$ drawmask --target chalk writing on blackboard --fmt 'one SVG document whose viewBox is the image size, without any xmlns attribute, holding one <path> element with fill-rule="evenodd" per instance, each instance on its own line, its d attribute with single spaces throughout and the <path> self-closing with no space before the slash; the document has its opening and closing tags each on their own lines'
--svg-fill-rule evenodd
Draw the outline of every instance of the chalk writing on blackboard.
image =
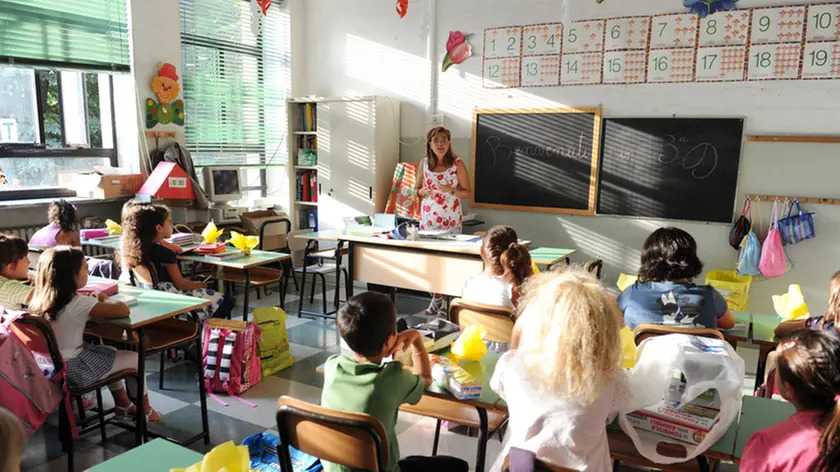
<svg viewBox="0 0 840 472">
<path fill-rule="evenodd" d="M 560 147 L 533 145 L 517 145 L 513 151 L 509 146 L 501 144 L 501 139 L 497 136 L 489 136 L 485 141 L 485 147 L 489 150 L 489 154 L 492 158 L 492 164 L 488 167 L 493 168 L 499 160 L 509 160 L 512 155 L 512 151 L 517 155 L 536 157 L 560 157 L 585 160 L 591 158 L 591 151 L 584 149 L 584 135 L 580 134 L 577 148 L 567 147 L 562 148 Z"/>
<path fill-rule="evenodd" d="M 676 136 L 668 134 L 663 137 L 668 141 L 662 145 L 664 149 L 674 151 L 672 152 L 662 152 L 658 154 L 657 161 L 663 164 L 668 165 L 674 163 L 682 158 L 681 165 L 683 169 L 691 171 L 691 176 L 697 180 L 701 180 L 707 178 L 713 174 L 717 168 L 719 157 L 718 152 L 714 145 L 707 143 L 700 143 L 689 149 L 686 153 L 682 154 L 678 144 L 690 145 L 689 140 L 684 137 L 677 138 Z M 631 162 L 634 158 L 632 151 L 621 151 L 619 154 L 619 159 Z M 705 162 L 706 166 L 701 169 Z"/>
</svg>

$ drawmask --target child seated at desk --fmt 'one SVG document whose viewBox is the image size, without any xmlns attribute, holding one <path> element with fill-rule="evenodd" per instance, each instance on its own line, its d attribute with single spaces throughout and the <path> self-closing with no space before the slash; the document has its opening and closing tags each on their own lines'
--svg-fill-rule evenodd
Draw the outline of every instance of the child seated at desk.
<svg viewBox="0 0 840 472">
<path fill-rule="evenodd" d="M 96 297 L 78 294 L 77 290 L 85 286 L 88 280 L 88 269 L 84 255 L 80 249 L 67 246 L 58 246 L 45 251 L 39 259 L 34 292 L 29 308 L 32 314 L 43 316 L 50 321 L 61 354 L 67 366 L 68 383 L 71 388 L 83 388 L 120 371 L 130 369 L 136 370 L 138 363 L 137 352 L 118 350 L 110 346 L 88 344 L 83 341 L 85 326 L 91 318 L 123 318 L 130 315 L 129 307 L 123 303 L 109 301 L 107 296 L 101 293 Z M 116 415 L 121 417 L 136 415 L 136 409 L 126 393 L 124 382 L 120 381 L 108 385 L 114 398 Z M 162 416 L 150 407 L 146 390 L 144 409 L 148 422 L 159 422 Z"/>
<path fill-rule="evenodd" d="M 76 207 L 64 200 L 52 202 L 48 211 L 48 225 L 37 231 L 30 240 L 29 245 L 33 247 L 50 248 L 59 245 L 66 245 L 74 247 L 81 247 L 80 235 L 77 230 L 78 222 Z M 120 279 L 121 271 L 118 265 L 109 260 L 93 258 L 88 258 L 89 275 L 97 276 L 116 280 Z"/>
<path fill-rule="evenodd" d="M 526 248 L 518 243 L 519 239 L 513 228 L 506 226 L 498 225 L 487 231 L 482 240 L 481 253 L 485 268 L 483 273 L 472 277 L 465 283 L 462 298 L 469 301 L 511 308 L 515 307 L 521 293 L 521 287 L 525 280 L 533 274 L 530 254 Z"/>
<path fill-rule="evenodd" d="M 797 412 L 783 422 L 754 434 L 746 445 L 740 466 L 741 472 L 800 471 L 840 471 L 840 442 L 837 435 L 840 430 L 840 338 L 817 331 L 800 330 L 781 342 L 777 349 L 777 386 L 783 397 L 794 405 Z"/>
<path fill-rule="evenodd" d="M 703 265 L 697 255 L 697 244 L 692 236 L 679 228 L 670 227 L 657 229 L 646 240 L 643 247 L 638 281 L 621 293 L 618 299 L 618 305 L 629 328 L 634 329 L 641 324 L 654 324 L 677 325 L 686 327 L 731 329 L 736 325 L 735 315 L 728 309 L 726 299 L 710 285 L 699 286 L 692 282 L 702 271 Z"/>
<path fill-rule="evenodd" d="M 395 431 L 399 408 L 402 403 L 414 404 L 419 403 L 425 388 L 432 384 L 430 360 L 423 343 L 422 337 L 416 330 L 408 330 L 397 333 L 397 319 L 396 308 L 387 296 L 374 292 L 366 292 L 352 298 L 338 311 L 337 324 L 342 338 L 354 353 L 352 358 L 339 354 L 329 357 L 324 368 L 324 385 L 321 402 L 324 407 L 347 412 L 366 413 L 381 421 L 388 436 L 389 460 L 386 470 L 408 472 L 433 470 L 437 472 L 468 471 L 468 464 L 460 459 L 442 456 L 430 457 L 411 457 L 401 460 L 398 440 Z M 383 358 L 411 348 L 414 366 L 407 371 L 399 361 L 382 363 Z M 325 472 L 349 471 L 346 467 L 324 462 Z"/>
<path fill-rule="evenodd" d="M 510 420 L 505 447 L 491 470 L 499 472 L 511 446 L 531 451 L 555 464 L 576 470 L 608 471 L 612 469 L 606 430 L 607 417 L 627 400 L 626 374 L 620 369 L 622 352 L 619 332 L 623 326 L 620 312 L 601 284 L 588 273 L 579 269 L 569 269 L 559 273 L 537 274 L 529 280 L 527 292 L 520 306 L 521 313 L 514 328 L 511 351 L 502 355 L 497 364 L 490 385 L 508 404 Z"/>
<path fill-rule="evenodd" d="M 179 293 L 209 300 L 212 304 L 198 311 L 202 319 L 213 317 L 229 319 L 235 303 L 235 299 L 208 288 L 205 282 L 186 280 L 181 273 L 176 254 L 181 252 L 180 247 L 164 240 L 172 236 L 172 223 L 169 209 L 165 205 L 135 203 L 124 207 L 122 225 L 123 230 L 120 242 L 119 256 L 121 257 L 123 268 L 130 271 L 132 282 L 139 286 L 174 293 Z"/>
<path fill-rule="evenodd" d="M 807 329 L 823 331 L 834 336 L 840 336 L 838 329 L 840 324 L 840 270 L 832 276 L 829 286 L 829 296 L 828 309 L 824 315 L 812 317 L 806 319 L 783 321 L 776 327 L 775 332 L 776 336 L 783 337 L 802 329 Z"/>
<path fill-rule="evenodd" d="M 29 271 L 28 247 L 25 241 L 15 236 L 0 234 L 0 306 L 13 310 L 21 310 L 27 305 L 31 299 L 34 290 L 32 286 L 26 283 L 30 280 Z"/>
</svg>

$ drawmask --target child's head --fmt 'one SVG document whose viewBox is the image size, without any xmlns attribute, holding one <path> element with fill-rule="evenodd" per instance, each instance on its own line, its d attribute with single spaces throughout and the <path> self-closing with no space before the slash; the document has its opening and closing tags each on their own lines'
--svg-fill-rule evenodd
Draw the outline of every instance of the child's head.
<svg viewBox="0 0 840 472">
<path fill-rule="evenodd" d="M 365 357 L 385 356 L 393 346 L 395 340 L 397 315 L 395 306 L 388 297 L 383 294 L 375 292 L 366 292 L 352 297 L 337 313 L 337 324 L 342 338 L 355 353 Z"/>
<path fill-rule="evenodd" d="M 31 313 L 41 315 L 49 315 L 50 319 L 56 319 L 57 315 L 72 299 L 76 294 L 77 290 L 85 286 L 88 279 L 87 264 L 82 249 L 65 246 L 58 246 L 47 250 L 39 258 L 35 283 L 35 289 L 29 307 Z"/>
<path fill-rule="evenodd" d="M 523 284 L 526 278 L 533 274 L 530 255 L 527 249 L 519 243 L 517 234 L 513 228 L 507 226 L 499 225 L 491 228 L 483 237 L 481 252 L 482 257 L 486 265 L 497 275 L 504 275 L 504 280 L 517 287 Z"/>
<path fill-rule="evenodd" d="M 22 280 L 27 279 L 29 264 L 27 243 L 19 237 L 10 235 L 0 234 L 0 275 L 9 279 Z"/>
<path fill-rule="evenodd" d="M 828 309 L 823 318 L 823 323 L 828 322 L 833 322 L 837 325 L 840 324 L 840 270 L 832 276 L 829 286 L 829 296 Z"/>
<path fill-rule="evenodd" d="M 52 203 L 49 208 L 48 214 L 48 218 L 50 225 L 59 227 L 64 231 L 70 232 L 75 230 L 78 222 L 76 208 L 71 204 L 64 200 L 60 200 Z"/>
<path fill-rule="evenodd" d="M 7 409 L 0 407 L 0 472 L 16 472 L 20 470 L 20 465 L 26 444 L 26 436 L 22 425 L 19 419 Z"/>
<path fill-rule="evenodd" d="M 571 268 L 564 271 L 539 274 L 531 278 L 526 286 L 525 299 L 520 305 L 520 314 L 517 324 L 521 332 L 519 349 L 526 374 L 541 391 L 576 400 L 585 405 L 594 402 L 619 369 L 622 354 L 619 333 L 624 324 L 623 319 L 614 300 L 606 293 L 602 285 L 588 273 L 579 268 Z"/>
<path fill-rule="evenodd" d="M 823 464 L 820 470 L 840 470 L 840 339 L 834 335 L 819 331 L 801 330 L 794 333 L 780 343 L 777 349 L 777 386 L 783 397 L 795 405 L 798 410 L 818 411 L 823 413 L 822 422 L 823 431 L 819 443 Z"/>
<path fill-rule="evenodd" d="M 639 273 L 639 278 L 644 281 L 675 281 L 685 279 L 692 279 L 696 277 L 702 272 L 703 266 L 697 255 L 697 245 L 693 237 L 688 233 L 678 228 L 670 227 L 657 229 L 647 238 L 642 249 L 641 266 Z"/>
<path fill-rule="evenodd" d="M 172 236 L 172 223 L 169 209 L 163 205 L 146 203 L 148 204 L 136 204 L 124 207 L 122 218 L 122 234 L 120 244 L 120 257 L 124 267 L 131 269 L 138 266 L 147 264 L 150 260 L 153 242 Z"/>
</svg>

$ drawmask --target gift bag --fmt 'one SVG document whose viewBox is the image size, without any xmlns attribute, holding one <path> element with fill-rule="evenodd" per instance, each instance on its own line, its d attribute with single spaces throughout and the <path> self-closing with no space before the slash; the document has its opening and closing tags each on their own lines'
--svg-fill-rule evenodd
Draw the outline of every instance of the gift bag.
<svg viewBox="0 0 840 472">
<path fill-rule="evenodd" d="M 403 217 L 418 220 L 420 219 L 420 203 L 417 197 L 415 188 L 417 163 L 398 163 L 396 167 L 392 183 L 392 188 L 386 206 L 385 213 L 392 214 Z"/>
<path fill-rule="evenodd" d="M 772 212 L 770 229 L 762 247 L 761 258 L 759 265 L 759 269 L 762 275 L 768 278 L 776 278 L 782 276 L 786 272 L 787 266 L 787 258 L 783 246 L 781 238 L 781 234 L 778 228 L 778 201 L 774 201 Z"/>
<path fill-rule="evenodd" d="M 726 299 L 728 307 L 732 310 L 737 311 L 747 311 L 749 304 L 749 293 L 752 280 L 752 276 L 740 275 L 736 271 L 726 270 L 712 270 L 707 273 L 705 283 L 713 287 Z"/>
<path fill-rule="evenodd" d="M 735 250 L 739 250 L 742 246 L 743 240 L 752 229 L 752 224 L 749 215 L 751 215 L 751 201 L 749 198 L 745 198 L 741 216 L 737 220 L 730 231 L 729 238 L 729 243 Z"/>
<path fill-rule="evenodd" d="M 811 239 L 815 237 L 815 231 L 813 217 L 814 213 L 807 213 L 803 212 L 799 200 L 794 200 L 789 207 L 787 217 L 779 220 L 779 228 L 781 233 L 783 245 L 789 245 L 797 243 L 807 239 Z M 791 215 L 794 209 L 794 204 L 796 208 L 796 214 Z"/>
<path fill-rule="evenodd" d="M 636 364 L 628 375 L 628 390 L 633 393 L 632 399 L 620 409 L 618 418 L 621 428 L 631 439 L 639 452 L 648 459 L 658 464 L 671 464 L 684 462 L 692 459 L 703 453 L 723 436 L 739 414 L 745 371 L 745 362 L 726 341 L 682 334 L 671 334 L 646 339 L 639 347 Z M 655 418 L 670 411 L 667 417 L 684 415 L 681 411 L 697 411 L 689 405 L 702 403 L 708 406 L 698 408 L 706 410 L 719 410 L 716 423 L 705 433 L 696 432 L 682 444 L 686 451 L 686 457 L 665 456 L 656 451 L 659 442 L 674 442 L 682 433 L 679 428 L 653 428 L 663 435 L 650 432 L 650 426 L 656 422 Z M 713 404 L 706 400 L 711 396 Z"/>
</svg>

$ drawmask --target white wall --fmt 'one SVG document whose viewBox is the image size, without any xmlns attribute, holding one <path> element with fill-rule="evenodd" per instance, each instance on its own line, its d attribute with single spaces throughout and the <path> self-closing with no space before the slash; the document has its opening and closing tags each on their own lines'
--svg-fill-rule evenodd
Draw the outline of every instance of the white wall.
<svg viewBox="0 0 840 472">
<path fill-rule="evenodd" d="M 465 157 L 470 155 L 471 115 L 474 107 L 520 107 L 601 106 L 605 116 L 737 116 L 746 118 L 746 134 L 835 134 L 840 113 L 840 81 L 803 81 L 715 84 L 680 84 L 570 87 L 488 90 L 481 87 L 483 31 L 487 27 L 683 11 L 681 2 L 656 0 L 610 1 L 599 4 L 591 0 L 438 0 L 435 15 L 437 53 L 429 60 L 424 36 L 432 24 L 429 12 L 433 0 L 411 0 L 407 17 L 400 21 L 391 2 L 372 0 L 337 2 L 330 0 L 306 1 L 306 84 L 295 91 L 300 94 L 339 95 L 359 93 L 389 95 L 402 101 L 402 161 L 419 161 L 424 145 L 416 140 L 428 129 L 426 111 L 436 91 L 439 108 L 453 132 L 455 150 Z M 520 235 L 542 245 L 578 248 L 578 261 L 597 256 L 605 260 L 607 281 L 613 282 L 621 271 L 634 272 L 638 267 L 641 246 L 646 236 L 656 227 L 675 224 L 694 234 L 707 269 L 733 268 L 736 252 L 727 245 L 728 225 L 601 217 L 579 217 L 521 212 L 479 210 L 488 224 L 506 223 L 516 228 Z M 745 143 L 738 191 L 807 196 L 836 196 L 835 176 L 840 168 L 833 159 L 840 147 L 831 145 L 774 145 Z M 833 238 L 840 226 L 840 207 L 812 206 L 817 212 L 818 238 L 789 249 L 796 267 L 782 279 L 753 283 L 752 311 L 772 311 L 771 294 L 783 293 L 789 283 L 801 283 L 814 313 L 825 309 L 828 277 L 839 268 L 840 248 Z M 476 35 L 471 42 L 476 57 L 437 76 L 438 86 L 433 90 L 428 68 L 439 70 L 449 30 L 459 30 Z M 787 4 L 784 0 L 741 0 L 739 7 Z M 765 207 L 765 222 L 770 208 Z"/>
</svg>

